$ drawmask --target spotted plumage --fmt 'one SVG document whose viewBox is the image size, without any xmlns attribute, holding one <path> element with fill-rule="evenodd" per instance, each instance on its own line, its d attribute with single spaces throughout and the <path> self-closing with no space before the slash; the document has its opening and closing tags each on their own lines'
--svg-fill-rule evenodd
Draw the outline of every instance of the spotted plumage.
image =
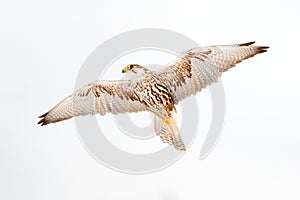
<svg viewBox="0 0 300 200">
<path fill-rule="evenodd" d="M 181 138 L 174 115 L 176 111 L 176 105 L 183 99 L 200 91 L 212 83 L 217 82 L 222 73 L 233 67 L 238 63 L 257 54 L 265 52 L 268 47 L 262 46 L 251 46 L 254 42 L 235 45 L 210 46 L 192 49 L 183 53 L 176 59 L 160 71 L 152 71 L 138 64 L 130 64 L 121 71 L 124 73 L 130 73 L 134 76 L 129 80 L 109 81 L 96 81 L 85 86 L 66 98 L 49 111 L 39 118 L 43 118 L 37 123 L 44 125 L 57 122 L 81 115 L 96 114 L 104 115 L 109 112 L 114 114 L 147 111 L 154 113 L 154 126 L 155 132 L 164 142 L 174 146 L 177 150 L 186 150 L 185 146 Z"/>
</svg>

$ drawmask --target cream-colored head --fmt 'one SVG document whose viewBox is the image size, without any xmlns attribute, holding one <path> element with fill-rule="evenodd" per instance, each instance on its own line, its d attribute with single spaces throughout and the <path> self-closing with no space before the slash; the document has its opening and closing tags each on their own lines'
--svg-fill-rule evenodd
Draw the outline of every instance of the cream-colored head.
<svg viewBox="0 0 300 200">
<path fill-rule="evenodd" d="M 137 64 L 128 64 L 122 71 L 122 73 L 126 73 L 131 72 L 135 74 L 145 74 L 148 70 L 149 72 L 149 70 L 142 66 Z"/>
</svg>

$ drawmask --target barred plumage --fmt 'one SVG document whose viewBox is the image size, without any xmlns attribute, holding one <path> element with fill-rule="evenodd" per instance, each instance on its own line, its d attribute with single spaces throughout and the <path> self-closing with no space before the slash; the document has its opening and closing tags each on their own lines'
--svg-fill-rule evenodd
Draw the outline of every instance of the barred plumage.
<svg viewBox="0 0 300 200">
<path fill-rule="evenodd" d="M 128 80 L 110 81 L 96 81 L 82 88 L 66 98 L 49 111 L 39 118 L 43 118 L 37 123 L 43 125 L 68 119 L 80 115 L 97 114 L 104 115 L 108 113 L 116 114 L 121 113 L 147 111 L 154 113 L 155 133 L 161 137 L 162 141 L 174 146 L 177 150 L 186 150 L 185 146 L 180 136 L 176 121 L 173 115 L 176 110 L 175 106 L 181 100 L 202 90 L 212 83 L 217 82 L 222 73 L 233 67 L 238 63 L 257 54 L 265 52 L 268 47 L 262 46 L 251 46 L 254 42 L 235 45 L 211 46 L 192 49 L 182 53 L 179 57 L 169 64 L 162 71 L 151 71 L 140 65 L 136 64 L 131 64 L 124 68 L 122 72 L 128 72 L 133 74 L 133 78 Z"/>
</svg>

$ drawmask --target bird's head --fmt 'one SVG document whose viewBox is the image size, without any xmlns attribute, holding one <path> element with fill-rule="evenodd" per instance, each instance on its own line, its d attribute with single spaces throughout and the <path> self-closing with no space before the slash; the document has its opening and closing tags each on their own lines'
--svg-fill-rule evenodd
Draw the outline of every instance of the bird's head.
<svg viewBox="0 0 300 200">
<path fill-rule="evenodd" d="M 135 74 L 141 74 L 139 75 L 145 74 L 148 70 L 149 72 L 149 70 L 142 66 L 137 64 L 128 64 L 122 71 L 122 73 L 126 73 L 131 72 Z"/>
</svg>

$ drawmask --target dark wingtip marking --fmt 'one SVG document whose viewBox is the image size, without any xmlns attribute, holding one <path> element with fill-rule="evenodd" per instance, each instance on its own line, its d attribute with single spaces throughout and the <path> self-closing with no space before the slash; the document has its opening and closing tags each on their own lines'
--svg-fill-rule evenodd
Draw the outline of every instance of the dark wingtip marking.
<svg viewBox="0 0 300 200">
<path fill-rule="evenodd" d="M 251 42 L 239 44 L 239 46 L 247 46 L 251 45 L 255 43 L 255 41 L 253 41 Z"/>
<path fill-rule="evenodd" d="M 39 121 L 38 124 L 40 124 L 42 126 L 46 125 L 45 120 L 46 119 L 43 119 Z"/>
<path fill-rule="evenodd" d="M 64 118 L 49 119 L 49 116 L 47 120 L 46 117 L 46 116 L 50 113 L 47 113 L 39 117 L 42 118 L 37 124 L 40 124 L 42 126 L 52 123 L 54 123 L 69 119 L 73 117 L 74 116 L 62 117 Z"/>
<path fill-rule="evenodd" d="M 263 53 L 267 51 L 268 50 L 259 50 L 255 52 L 259 53 Z"/>
<path fill-rule="evenodd" d="M 256 50 L 256 53 L 262 53 L 266 52 L 269 47 L 267 46 L 258 46 Z"/>
<path fill-rule="evenodd" d="M 46 113 L 38 117 L 39 118 L 44 118 L 48 113 L 47 111 Z"/>
<path fill-rule="evenodd" d="M 45 117 L 47 116 L 48 112 L 40 116 L 39 117 L 39 118 L 43 118 L 37 123 L 40 124 L 42 126 L 47 125 L 49 122 L 46 121 Z"/>
</svg>

